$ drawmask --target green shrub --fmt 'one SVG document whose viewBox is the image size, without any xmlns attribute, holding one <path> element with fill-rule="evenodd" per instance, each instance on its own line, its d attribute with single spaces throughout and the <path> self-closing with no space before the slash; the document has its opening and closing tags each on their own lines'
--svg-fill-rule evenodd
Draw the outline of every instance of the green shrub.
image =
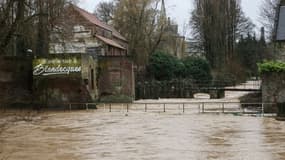
<svg viewBox="0 0 285 160">
<path fill-rule="evenodd" d="M 153 79 L 161 81 L 164 80 L 171 80 L 181 78 L 190 78 L 197 81 L 210 81 L 212 78 L 211 73 L 210 66 L 207 60 L 200 58 L 193 57 L 189 57 L 183 60 L 180 60 L 173 56 L 169 54 L 162 52 L 158 52 L 153 54 L 150 58 L 149 65 L 147 66 L 147 70 L 150 77 L 155 78 Z"/>
<path fill-rule="evenodd" d="M 285 64 L 284 62 L 274 61 L 266 61 L 262 63 L 258 63 L 259 72 L 262 74 L 265 73 L 278 72 L 276 73 L 285 72 Z"/>
<path fill-rule="evenodd" d="M 184 69 L 184 64 L 175 57 L 167 53 L 161 52 L 155 52 L 157 53 L 152 54 L 150 58 L 149 64 L 147 67 L 147 69 L 149 76 L 157 80 L 168 80 L 176 78 L 182 75 L 182 73 Z"/>
<path fill-rule="evenodd" d="M 184 58 L 183 63 L 185 68 L 184 71 L 184 77 L 187 78 L 191 78 L 197 81 L 208 81 L 212 80 L 211 71 L 210 66 L 207 60 L 201 58 L 193 57 L 189 57 L 185 59 Z"/>
</svg>

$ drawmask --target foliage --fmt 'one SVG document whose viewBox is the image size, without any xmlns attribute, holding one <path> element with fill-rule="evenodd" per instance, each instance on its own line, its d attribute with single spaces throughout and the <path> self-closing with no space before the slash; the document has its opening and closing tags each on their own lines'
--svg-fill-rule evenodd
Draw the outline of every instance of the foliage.
<svg viewBox="0 0 285 160">
<path fill-rule="evenodd" d="M 183 63 L 180 63 L 178 59 L 175 57 L 169 54 L 162 52 L 157 52 L 151 55 L 149 62 L 149 65 L 147 66 L 147 70 L 150 75 L 154 78 L 158 80 L 168 80 L 172 79 L 176 77 L 176 74 L 183 72 L 184 68 L 184 67 Z"/>
<path fill-rule="evenodd" d="M 260 60 L 262 60 L 265 53 L 267 47 L 263 37 L 260 38 L 260 40 L 257 40 L 256 37 L 249 34 L 248 34 L 246 38 L 241 37 L 239 41 L 236 46 L 237 58 L 239 61 L 242 67 L 246 73 L 248 77 L 257 76 L 258 72 L 258 70 L 257 63 L 262 61 Z"/>
<path fill-rule="evenodd" d="M 183 59 L 183 63 L 185 67 L 184 72 L 184 76 L 187 77 L 191 78 L 198 81 L 208 81 L 212 79 L 210 68 L 209 62 L 204 59 L 195 57 L 189 57 L 184 60 Z"/>
<path fill-rule="evenodd" d="M 157 80 L 170 80 L 178 78 L 190 78 L 196 80 L 208 81 L 212 79 L 210 71 L 210 67 L 208 62 L 205 59 L 193 57 L 189 57 L 183 60 L 180 60 L 173 56 L 169 54 L 162 52 L 157 52 L 151 56 L 150 59 L 149 65 L 147 67 L 148 72 L 150 76 Z"/>
<path fill-rule="evenodd" d="M 261 74 L 275 72 L 279 73 L 281 72 L 285 72 L 285 62 L 273 61 L 266 61 L 262 63 L 258 63 L 259 71 Z"/>
</svg>

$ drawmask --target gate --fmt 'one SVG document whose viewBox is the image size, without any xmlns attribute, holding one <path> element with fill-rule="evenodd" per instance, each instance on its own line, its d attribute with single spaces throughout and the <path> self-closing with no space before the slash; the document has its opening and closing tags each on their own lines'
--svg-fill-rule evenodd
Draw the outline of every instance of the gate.
<svg viewBox="0 0 285 160">
<path fill-rule="evenodd" d="M 236 84 L 232 81 L 223 82 L 219 81 L 202 81 L 200 82 L 194 81 L 190 79 L 189 79 L 184 80 L 162 81 L 153 81 L 137 82 L 136 85 L 136 99 L 148 99 L 169 98 L 193 98 L 194 93 L 210 93 L 210 90 L 216 90 L 217 92 L 224 91 L 224 87 L 227 86 L 233 86 Z"/>
</svg>

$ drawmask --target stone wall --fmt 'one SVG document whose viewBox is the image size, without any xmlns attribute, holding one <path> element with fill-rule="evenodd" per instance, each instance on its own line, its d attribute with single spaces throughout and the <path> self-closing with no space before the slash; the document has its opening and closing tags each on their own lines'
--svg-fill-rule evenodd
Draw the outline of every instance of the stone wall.
<svg viewBox="0 0 285 160">
<path fill-rule="evenodd" d="M 64 77 L 59 77 L 55 78 L 48 78 L 40 80 L 35 80 L 35 86 L 34 92 L 35 98 L 35 102 L 40 108 L 45 107 L 59 107 L 57 108 L 65 107 L 65 104 L 70 103 L 85 103 L 91 100 L 91 96 L 89 94 L 88 90 L 85 88 L 83 80 L 79 77 L 74 77 L 70 78 Z"/>
<path fill-rule="evenodd" d="M 34 62 L 34 94 L 39 105 L 51 107 L 64 107 L 64 104 L 69 103 L 78 103 L 95 102 L 98 97 L 98 89 L 96 81 L 96 76 L 97 60 L 90 56 L 86 54 L 61 54 L 57 55 L 51 55 L 47 58 L 41 59 L 37 61 L 43 61 L 43 66 L 53 67 L 56 69 L 50 69 L 50 73 L 35 75 L 35 66 L 39 65 L 35 63 L 36 59 Z M 80 71 L 67 73 L 62 72 L 62 73 L 55 70 L 59 67 L 69 67 L 71 66 L 76 67 L 80 67 Z"/>
<path fill-rule="evenodd" d="M 92 101 L 94 101 L 98 99 L 98 87 L 97 78 L 98 60 L 95 58 L 86 54 L 82 54 L 81 58 L 82 68 L 81 76 L 84 81 L 85 84 L 84 84 L 91 97 Z"/>
<path fill-rule="evenodd" d="M 134 82 L 134 78 L 133 65 L 132 60 L 131 60 L 127 57 L 100 57 L 99 60 L 98 82 L 99 90 L 99 94 L 100 98 L 102 98 L 108 96 L 126 96 L 132 99 L 135 97 Z"/>
<path fill-rule="evenodd" d="M 0 57 L 0 104 L 23 103 L 31 103 L 32 97 L 32 76 L 31 72 L 32 68 L 32 61 L 31 57 Z"/>
<path fill-rule="evenodd" d="M 284 103 L 285 101 L 285 73 L 266 73 L 262 75 L 262 99 L 263 103 Z M 271 112 L 275 113 L 277 112 L 277 108 L 276 105 L 265 105 L 265 112 Z"/>
</svg>

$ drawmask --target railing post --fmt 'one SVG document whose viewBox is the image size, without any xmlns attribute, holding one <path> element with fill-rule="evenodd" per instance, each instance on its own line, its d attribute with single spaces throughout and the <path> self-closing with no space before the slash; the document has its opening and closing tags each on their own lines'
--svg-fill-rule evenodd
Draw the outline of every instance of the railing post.
<svg viewBox="0 0 285 160">
<path fill-rule="evenodd" d="M 202 106 L 202 113 L 205 113 L 205 107 L 204 109 L 205 105 L 203 101 Z"/>
<path fill-rule="evenodd" d="M 127 112 L 129 112 L 129 104 L 127 102 Z"/>
<path fill-rule="evenodd" d="M 112 104 L 110 102 L 109 107 L 109 112 L 112 112 L 112 107 L 111 109 L 112 105 L 111 107 Z"/>
<path fill-rule="evenodd" d="M 264 118 L 264 103 L 262 103 L 262 115 Z"/>
<path fill-rule="evenodd" d="M 89 105 L 90 104 L 86 103 L 86 110 L 89 110 Z"/>
<path fill-rule="evenodd" d="M 222 113 L 225 113 L 225 106 L 223 105 L 225 105 L 223 101 L 222 106 Z"/>
<path fill-rule="evenodd" d="M 147 112 L 147 104 L 145 102 L 145 112 Z"/>
<path fill-rule="evenodd" d="M 183 102 L 183 113 L 185 113 L 185 104 Z"/>
<path fill-rule="evenodd" d="M 69 105 L 69 109 L 71 112 L 71 102 Z"/>
<path fill-rule="evenodd" d="M 241 106 L 244 104 L 240 104 L 242 109 L 243 114 L 245 114 L 246 113 L 245 109 L 246 108 Z"/>
<path fill-rule="evenodd" d="M 201 113 L 201 104 L 199 102 L 198 107 L 199 113 Z"/>
<path fill-rule="evenodd" d="M 166 106 L 165 105 L 167 104 L 164 104 L 164 110 L 163 110 L 165 114 L 166 110 Z"/>
</svg>

